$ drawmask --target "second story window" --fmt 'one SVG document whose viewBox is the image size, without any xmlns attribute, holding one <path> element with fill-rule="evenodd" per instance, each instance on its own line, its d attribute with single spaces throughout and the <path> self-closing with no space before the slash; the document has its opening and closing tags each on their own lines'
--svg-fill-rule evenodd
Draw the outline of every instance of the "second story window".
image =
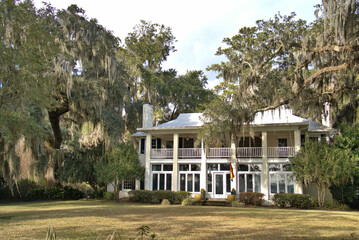
<svg viewBox="0 0 359 240">
<path fill-rule="evenodd" d="M 141 139 L 140 144 L 140 154 L 144 154 L 145 152 L 145 139 Z"/>
</svg>

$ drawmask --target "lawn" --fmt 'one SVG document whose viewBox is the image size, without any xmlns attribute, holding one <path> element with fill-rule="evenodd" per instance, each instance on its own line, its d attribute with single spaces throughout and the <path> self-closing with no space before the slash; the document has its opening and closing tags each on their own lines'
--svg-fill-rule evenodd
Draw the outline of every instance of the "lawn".
<svg viewBox="0 0 359 240">
<path fill-rule="evenodd" d="M 49 224 L 53 225 L 58 239 L 104 239 L 115 230 L 121 233 L 122 239 L 127 239 L 136 236 L 136 228 L 146 224 L 157 235 L 156 239 L 289 239 L 359 239 L 359 212 L 351 212 L 312 210 L 300 210 L 265 208 L 242 208 L 220 207 L 190 206 L 170 205 L 172 206 L 130 204 L 88 200 L 66 201 L 23 203 L 0 204 L 0 239 L 45 239 Z"/>
</svg>

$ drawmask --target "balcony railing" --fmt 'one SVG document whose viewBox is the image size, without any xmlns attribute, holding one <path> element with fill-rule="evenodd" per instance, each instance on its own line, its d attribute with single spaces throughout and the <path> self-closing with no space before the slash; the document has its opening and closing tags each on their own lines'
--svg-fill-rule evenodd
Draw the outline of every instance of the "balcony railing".
<svg viewBox="0 0 359 240">
<path fill-rule="evenodd" d="M 230 157 L 231 148 L 211 148 L 209 149 L 209 153 L 208 157 L 226 157 L 226 158 Z"/>
<path fill-rule="evenodd" d="M 151 158 L 173 158 L 173 149 L 171 148 L 164 148 L 160 149 L 151 149 Z"/>
<path fill-rule="evenodd" d="M 201 158 L 201 148 L 179 148 L 178 152 L 179 156 L 179 158 L 185 159 L 185 158 L 189 159 L 187 158 Z"/>
<path fill-rule="evenodd" d="M 254 158 L 262 157 L 262 147 L 241 147 L 237 148 L 237 157 L 241 157 L 245 158 L 250 157 L 256 157 Z"/>
<path fill-rule="evenodd" d="M 277 157 L 281 158 L 288 157 L 293 157 L 295 154 L 295 147 L 268 147 L 268 157 Z"/>
</svg>

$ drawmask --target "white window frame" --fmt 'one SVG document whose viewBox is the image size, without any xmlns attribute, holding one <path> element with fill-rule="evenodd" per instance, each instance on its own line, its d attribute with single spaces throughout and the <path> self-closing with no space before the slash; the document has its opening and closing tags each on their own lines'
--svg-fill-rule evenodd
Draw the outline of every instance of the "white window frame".
<svg viewBox="0 0 359 240">
<path fill-rule="evenodd" d="M 162 190 L 172 190 L 172 185 L 172 183 L 170 187 L 171 189 L 167 189 L 167 175 L 171 175 L 171 180 L 173 183 L 173 164 L 151 164 L 151 190 L 160 190 L 160 174 L 164 174 L 164 189 Z M 157 174 L 157 189 L 153 189 L 153 177 L 154 179 L 153 175 L 156 174 Z M 152 165 L 161 165 L 161 170 L 159 171 L 152 171 Z M 164 171 L 164 165 L 172 165 L 172 171 Z"/>
<path fill-rule="evenodd" d="M 244 175 L 245 185 L 245 191 L 243 192 L 248 192 L 248 186 L 247 179 L 247 175 L 252 175 L 252 181 L 253 191 L 251 192 L 256 192 L 255 190 L 256 179 L 255 175 L 259 175 L 260 179 L 259 180 L 259 184 L 260 188 L 258 192 L 261 192 L 262 188 L 261 190 L 262 171 L 262 164 L 254 164 L 242 163 L 238 165 L 238 191 L 240 194 L 240 187 L 239 183 L 240 175 Z M 248 165 L 248 171 L 240 171 L 239 169 L 239 165 Z M 251 171 L 251 167 L 252 165 L 256 165 L 260 166 L 260 171 Z"/>
<path fill-rule="evenodd" d="M 126 179 L 122 181 L 122 190 L 129 191 L 135 189 L 136 185 L 135 180 L 131 179 Z"/>
<path fill-rule="evenodd" d="M 292 171 L 286 171 L 283 169 L 283 165 L 291 165 L 288 163 L 281 163 L 279 164 L 268 164 L 269 174 L 269 187 L 270 195 L 273 195 L 277 193 L 288 193 L 288 189 L 289 181 L 292 180 L 293 182 L 293 194 L 294 192 L 295 182 Z M 285 184 L 285 190 L 284 192 L 280 192 L 280 188 L 279 183 L 280 180 L 279 176 L 284 176 Z M 272 179 L 273 175 L 275 175 L 276 181 L 277 192 L 276 193 L 272 193 Z M 270 165 L 278 165 L 280 166 L 280 170 L 278 171 L 270 171 Z"/>
<path fill-rule="evenodd" d="M 200 169 L 201 169 L 201 165 L 199 164 L 191 164 L 187 163 L 189 164 L 179 164 L 182 165 L 189 165 L 188 171 L 179 171 L 178 180 L 179 185 L 178 186 L 178 191 L 188 191 L 188 175 L 192 175 L 192 190 L 194 190 L 189 192 L 194 193 L 199 193 L 200 191 L 200 187 L 199 188 L 199 191 L 195 191 L 195 175 L 199 175 L 199 186 L 200 186 L 200 182 L 201 182 L 200 177 L 201 179 L 200 173 L 201 175 L 201 170 L 195 171 L 192 171 L 192 165 L 199 165 Z M 185 190 L 181 190 L 181 175 L 184 174 L 185 176 Z M 180 170 L 180 165 L 179 168 Z"/>
</svg>

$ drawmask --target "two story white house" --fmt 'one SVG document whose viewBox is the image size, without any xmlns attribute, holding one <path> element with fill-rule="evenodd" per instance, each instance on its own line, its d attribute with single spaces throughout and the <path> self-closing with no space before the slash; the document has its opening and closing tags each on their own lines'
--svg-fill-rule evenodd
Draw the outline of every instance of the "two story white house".
<svg viewBox="0 0 359 240">
<path fill-rule="evenodd" d="M 156 126 L 152 125 L 153 117 L 151 105 L 145 103 L 143 114 L 143 126 L 132 136 L 137 140 L 140 159 L 145 169 L 145 177 L 143 182 L 136 181 L 136 189 L 157 190 L 187 191 L 193 194 L 200 193 L 201 189 L 205 190 L 208 198 L 217 199 L 226 198 L 234 187 L 237 194 L 241 192 L 260 192 L 264 194 L 267 201 L 274 193 L 303 193 L 303 187 L 293 179 L 289 157 L 294 156 L 299 149 L 306 133 L 311 137 L 320 140 L 334 133 L 334 129 L 324 126 L 312 121 L 293 115 L 291 110 L 283 108 L 279 110 L 258 113 L 255 117 L 254 121 L 245 127 L 241 135 L 220 146 L 205 146 L 204 142 L 197 138 L 197 132 L 203 124 L 201 120 L 202 113 L 190 113 L 180 114 L 177 119 Z M 124 181 L 122 196 L 126 195 L 126 189 L 134 188 L 132 181 Z M 230 165 L 232 165 L 234 179 L 230 178 Z"/>
</svg>

